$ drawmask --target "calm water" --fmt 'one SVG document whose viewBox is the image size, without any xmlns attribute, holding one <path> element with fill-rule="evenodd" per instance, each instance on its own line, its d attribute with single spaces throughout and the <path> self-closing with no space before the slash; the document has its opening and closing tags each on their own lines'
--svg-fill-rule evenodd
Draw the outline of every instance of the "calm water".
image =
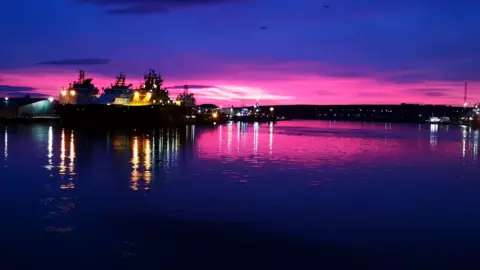
<svg viewBox="0 0 480 270">
<path fill-rule="evenodd" d="M 353 269 L 480 269 L 480 163 L 478 151 L 479 133 L 460 127 L 301 121 L 275 124 L 232 124 L 210 128 L 191 127 L 177 130 L 89 132 L 44 125 L 9 126 L 0 132 L 0 203 L 0 252 L 0 269 L 74 269 L 95 266 L 111 269 L 140 269 L 146 266 L 155 269 L 185 269 L 205 267 L 212 269 L 289 269 Z"/>
</svg>

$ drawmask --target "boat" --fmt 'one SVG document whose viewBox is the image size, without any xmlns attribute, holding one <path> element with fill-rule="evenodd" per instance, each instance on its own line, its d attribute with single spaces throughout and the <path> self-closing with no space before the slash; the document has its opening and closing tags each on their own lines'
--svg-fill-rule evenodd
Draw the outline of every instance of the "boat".
<svg viewBox="0 0 480 270">
<path fill-rule="evenodd" d="M 184 87 L 184 91 L 178 95 L 176 100 L 178 104 L 179 103 L 182 104 L 187 107 L 192 108 L 194 108 L 196 105 L 196 101 L 193 93 L 189 93 L 188 86 L 189 85 L 185 85 Z"/>
<path fill-rule="evenodd" d="M 171 100 L 167 89 L 163 87 L 163 78 L 152 69 L 145 74 L 143 83 L 135 90 L 131 84 L 126 84 L 126 76 L 121 72 L 112 86 L 104 90 L 100 97 L 98 97 L 98 89 L 91 83 L 93 79 L 85 79 L 85 71 L 80 71 L 79 80 L 66 90 L 62 89 L 59 104 L 56 108 L 56 112 L 59 116 L 63 124 L 67 125 L 99 127 L 128 127 L 173 126 L 189 124 L 208 124 L 219 123 L 223 119 L 196 117 L 192 109 L 195 104 L 193 94 L 184 94 L 183 99 Z"/>
</svg>

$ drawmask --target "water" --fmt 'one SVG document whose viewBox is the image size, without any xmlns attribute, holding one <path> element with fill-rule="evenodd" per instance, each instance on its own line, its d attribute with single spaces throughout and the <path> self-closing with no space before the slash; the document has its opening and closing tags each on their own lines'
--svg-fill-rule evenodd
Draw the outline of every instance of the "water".
<svg viewBox="0 0 480 270">
<path fill-rule="evenodd" d="M 157 269 L 185 269 L 204 267 L 212 269 L 263 269 L 267 268 L 320 269 L 480 269 L 480 179 L 478 145 L 479 133 L 466 128 L 431 125 L 408 125 L 306 121 L 292 121 L 275 124 L 232 124 L 210 128 L 192 127 L 178 130 L 86 132 L 45 125 L 9 126 L 0 133 L 3 155 L 0 159 L 0 238 L 0 264 L 3 269 L 77 269 L 96 266 L 112 269 L 134 269 L 148 266 Z"/>
</svg>

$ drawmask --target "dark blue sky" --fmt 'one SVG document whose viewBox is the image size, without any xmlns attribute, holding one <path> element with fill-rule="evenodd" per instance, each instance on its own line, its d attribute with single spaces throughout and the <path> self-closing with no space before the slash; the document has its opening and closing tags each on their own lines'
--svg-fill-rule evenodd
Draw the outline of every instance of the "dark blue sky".
<svg viewBox="0 0 480 270">
<path fill-rule="evenodd" d="M 91 0 L 18 0 L 4 4 L 0 12 L 0 32 L 4 38 L 0 44 L 0 85 L 38 88 L 40 92 L 55 93 L 59 87 L 74 79 L 76 69 L 83 68 L 101 85 L 109 82 L 116 73 L 124 71 L 134 83 L 149 68 L 156 68 L 164 74 L 167 85 L 190 84 L 209 86 L 198 90 L 199 97 L 228 103 L 259 98 L 275 103 L 387 103 L 410 102 L 461 104 L 463 81 L 470 81 L 471 100 L 475 98 L 477 83 L 480 79 L 480 1 L 424 0 L 413 1 L 347 0 L 318 1 L 308 0 Z M 32 84 L 38 82 L 21 77 L 29 75 L 43 81 L 41 86 Z"/>
</svg>

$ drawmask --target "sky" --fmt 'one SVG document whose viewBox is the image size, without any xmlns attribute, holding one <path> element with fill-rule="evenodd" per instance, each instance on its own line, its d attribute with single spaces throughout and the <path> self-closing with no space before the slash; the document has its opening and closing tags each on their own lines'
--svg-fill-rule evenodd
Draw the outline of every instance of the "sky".
<svg viewBox="0 0 480 270">
<path fill-rule="evenodd" d="M 60 89 L 76 79 L 78 70 L 83 69 L 98 87 L 108 87 L 119 72 L 125 72 L 128 81 L 138 87 L 145 72 L 152 68 L 161 73 L 174 99 L 184 84 L 189 86 L 199 103 L 213 103 L 224 106 L 253 105 L 258 98 L 260 105 L 285 104 L 392 104 L 407 103 L 463 105 L 464 82 L 468 80 L 469 104 L 480 99 L 480 1 L 468 0 L 406 0 L 400 1 L 378 0 L 74 0 L 15 0 L 2 3 L 0 16 L 0 95 L 16 96 L 31 92 L 47 95 L 58 96 Z"/>
</svg>

